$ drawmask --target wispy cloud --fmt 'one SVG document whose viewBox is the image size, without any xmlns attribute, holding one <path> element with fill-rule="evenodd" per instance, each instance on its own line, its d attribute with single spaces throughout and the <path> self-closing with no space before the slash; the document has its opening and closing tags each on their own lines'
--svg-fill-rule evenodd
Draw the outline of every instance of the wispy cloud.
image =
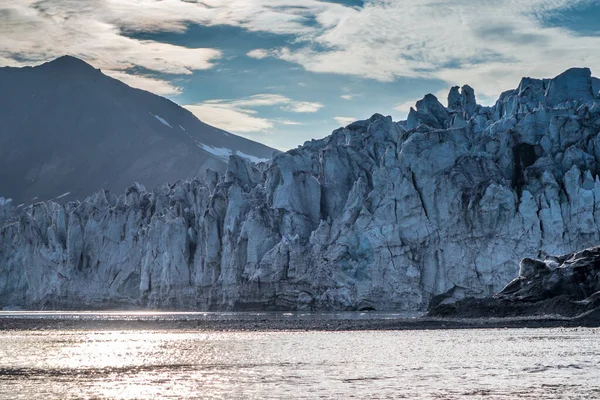
<svg viewBox="0 0 600 400">
<path fill-rule="evenodd" d="M 299 64 L 309 71 L 351 75 L 383 81 L 390 81 L 402 77 L 442 79 L 450 84 L 469 83 L 485 96 L 496 96 L 501 91 L 514 86 L 523 75 L 536 76 L 552 76 L 574 65 L 600 65 L 600 53 L 589 52 L 589 48 L 600 48 L 600 37 L 582 36 L 561 28 L 544 26 L 544 21 L 549 17 L 567 9 L 574 9 L 593 4 L 593 0 L 535 0 L 524 2 L 517 0 L 474 2 L 462 0 L 425 0 L 414 2 L 391 0 L 371 0 L 363 7 L 342 13 L 335 19 L 330 20 L 317 14 L 316 19 L 323 22 L 320 30 L 299 35 L 299 40 L 306 39 L 306 45 L 297 50 L 285 47 L 261 50 L 261 54 Z M 329 15 L 328 11 L 322 11 L 324 15 Z"/>
<path fill-rule="evenodd" d="M 183 88 L 176 86 L 169 82 L 164 80 L 152 78 L 152 77 L 141 75 L 134 75 L 121 71 L 116 71 L 103 71 L 104 73 L 129 85 L 136 88 L 147 90 L 153 93 L 165 96 L 182 94 Z"/>
<path fill-rule="evenodd" d="M 260 117 L 256 108 L 267 107 L 275 107 L 281 110 L 294 113 L 310 113 L 317 112 L 324 105 L 314 102 L 296 101 L 284 96 L 276 94 L 259 94 L 235 100 L 218 99 L 209 100 L 199 104 L 184 106 L 206 123 L 237 133 L 250 133 L 254 132 L 269 133 L 279 125 L 301 125 L 301 122 L 285 119 Z"/>
<path fill-rule="evenodd" d="M 237 133 L 244 133 L 265 132 L 270 131 L 276 126 L 276 121 L 258 116 L 256 111 L 245 108 L 238 108 L 226 103 L 213 103 L 208 102 L 200 104 L 184 106 L 202 121 L 210 125 L 216 126 L 225 130 Z"/>
<path fill-rule="evenodd" d="M 334 117 L 334 120 L 339 124 L 342 126 L 346 126 L 358 120 L 358 118 L 352 117 L 343 117 L 337 116 L 339 117 Z"/>
<path fill-rule="evenodd" d="M 211 104 L 226 104 L 236 108 L 247 108 L 265 107 L 278 106 L 281 110 L 298 113 L 311 113 L 319 111 L 324 105 L 318 102 L 296 101 L 285 96 L 277 94 L 257 94 L 255 95 L 239 99 L 225 100 L 209 100 L 204 103 Z"/>
<path fill-rule="evenodd" d="M 578 35 L 568 30 L 544 25 L 545 20 L 562 12 L 594 4 L 595 0 L 504 0 L 477 2 L 465 0 L 423 0 L 419 1 L 369 0 L 361 7 L 350 7 L 338 3 L 315 0 L 219 0 L 188 1 L 172 0 L 98 0 L 93 2 L 69 0 L 4 0 L 0 5 L 0 62 L 13 65 L 41 62 L 66 53 L 78 56 L 105 70 L 123 73 L 136 66 L 162 74 L 188 74 L 193 71 L 211 68 L 223 55 L 218 49 L 202 48 L 195 49 L 152 41 L 135 39 L 124 33 L 139 31 L 184 32 L 189 24 L 235 26 L 254 32 L 291 35 L 294 44 L 273 48 L 252 50 L 246 55 L 255 59 L 276 58 L 297 64 L 311 72 L 341 74 L 390 82 L 401 77 L 440 79 L 450 84 L 469 83 L 484 96 L 495 96 L 502 90 L 513 87 L 521 76 L 552 76 L 573 65 L 600 65 L 600 53 L 589 50 L 600 48 L 600 37 Z M 136 82 L 151 90 L 157 87 L 157 77 L 145 76 Z M 159 89 L 166 93 L 177 89 L 164 83 Z M 346 93 L 343 98 L 347 101 L 352 94 Z"/>
<path fill-rule="evenodd" d="M 314 113 L 319 111 L 324 105 L 320 103 L 316 102 L 300 102 L 290 101 L 281 108 L 286 111 L 298 113 Z"/>
<path fill-rule="evenodd" d="M 416 103 L 424 97 L 420 96 L 422 97 L 409 100 L 396 105 L 392 109 L 408 114 L 411 108 L 416 108 Z M 449 91 L 449 87 L 448 89 L 443 89 L 434 93 L 432 93 L 438 100 L 442 105 L 447 106 L 447 100 Z"/>
<path fill-rule="evenodd" d="M 418 100 L 410 100 L 396 105 L 393 109 L 402 113 L 403 114 L 408 114 L 411 108 L 415 107 L 415 105 Z"/>
<path fill-rule="evenodd" d="M 249 57 L 257 59 L 263 59 L 269 57 L 270 55 L 269 51 L 264 49 L 256 49 L 249 51 L 246 55 Z"/>
<path fill-rule="evenodd" d="M 210 69 L 221 56 L 220 50 L 208 48 L 190 48 L 148 40 L 137 40 L 125 35 L 123 30 L 138 28 L 180 30 L 187 19 L 179 1 L 165 1 L 163 5 L 153 1 L 113 0 L 99 0 L 94 2 L 66 0 L 5 0 L 0 3 L 0 61 L 4 65 L 18 66 L 38 64 L 65 54 L 77 56 L 102 69 L 110 75 L 123 79 L 135 86 L 165 94 L 176 94 L 179 90 L 165 80 L 149 76 L 134 76 L 125 72 L 132 67 L 140 67 L 156 73 L 173 74 L 190 74 L 195 70 Z M 166 2 L 171 7 L 171 11 L 165 11 Z M 173 18 L 179 12 L 179 18 Z"/>
</svg>

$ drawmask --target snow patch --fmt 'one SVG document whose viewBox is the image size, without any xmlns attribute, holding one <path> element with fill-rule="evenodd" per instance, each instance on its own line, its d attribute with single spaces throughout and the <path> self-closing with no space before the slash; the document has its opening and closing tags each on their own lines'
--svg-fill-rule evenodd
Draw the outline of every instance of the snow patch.
<svg viewBox="0 0 600 400">
<path fill-rule="evenodd" d="M 205 151 L 206 151 L 223 160 L 228 161 L 229 157 L 232 153 L 231 149 L 210 146 L 202 143 L 197 143 L 197 145 Z"/>
<path fill-rule="evenodd" d="M 8 198 L 0 197 L 0 206 L 4 206 L 7 205 L 12 202 L 12 199 Z"/>
<path fill-rule="evenodd" d="M 152 115 L 159 121 L 166 126 L 167 126 L 172 129 L 172 126 L 164 119 L 158 115 L 157 115 L 150 113 Z"/>
<path fill-rule="evenodd" d="M 265 162 L 269 161 L 269 158 L 261 158 L 238 151 L 233 151 L 230 149 L 218 147 L 214 147 L 209 145 L 206 145 L 200 142 L 196 142 L 197 145 L 204 150 L 225 161 L 228 161 L 230 156 L 233 154 L 235 154 L 252 162 L 256 163 Z"/>
<path fill-rule="evenodd" d="M 63 193 L 62 195 L 56 197 L 55 199 L 60 199 L 65 197 L 71 194 L 71 192 L 65 192 L 67 193 Z"/>
<path fill-rule="evenodd" d="M 246 154 L 240 151 L 236 151 L 236 154 L 241 157 L 246 159 L 254 163 L 267 162 L 271 159 L 268 158 L 261 158 L 251 155 Z"/>
</svg>

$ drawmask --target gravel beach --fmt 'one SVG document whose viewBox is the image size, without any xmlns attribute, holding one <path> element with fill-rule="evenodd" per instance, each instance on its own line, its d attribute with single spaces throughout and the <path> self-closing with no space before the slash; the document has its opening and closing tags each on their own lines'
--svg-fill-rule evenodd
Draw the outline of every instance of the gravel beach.
<svg viewBox="0 0 600 400">
<path fill-rule="evenodd" d="M 600 327 L 600 310 L 574 318 L 556 316 L 515 317 L 503 318 L 432 318 L 428 317 L 401 319 L 383 319 L 379 318 L 347 319 L 299 318 L 263 318 L 249 319 L 245 318 L 209 319 L 185 318 L 173 320 L 154 317 L 113 317 L 105 319 L 97 319 L 70 317 L 34 318 L 19 316 L 0 316 L 0 330 L 146 330 L 151 329 L 213 331 L 349 331 L 372 330 L 419 330 L 442 329 L 485 329 L 518 328 L 580 327 Z"/>
</svg>

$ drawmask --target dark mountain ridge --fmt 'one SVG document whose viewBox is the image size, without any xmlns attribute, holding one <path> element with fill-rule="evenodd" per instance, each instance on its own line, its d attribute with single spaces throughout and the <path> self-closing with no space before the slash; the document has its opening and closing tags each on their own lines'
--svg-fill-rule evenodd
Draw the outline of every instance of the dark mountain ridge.
<svg viewBox="0 0 600 400">
<path fill-rule="evenodd" d="M 36 67 L 14 68 L 0 68 L 0 192 L 0 196 L 13 199 L 14 204 L 51 199 L 82 199 L 102 188 L 120 192 L 136 181 L 152 188 L 177 179 L 189 178 L 203 173 L 208 168 L 225 171 L 229 154 L 236 153 L 253 160 L 270 158 L 275 150 L 261 144 L 229 133 L 201 122 L 190 112 L 167 99 L 142 90 L 136 89 L 108 76 L 81 60 L 70 56 L 64 56 Z"/>
</svg>

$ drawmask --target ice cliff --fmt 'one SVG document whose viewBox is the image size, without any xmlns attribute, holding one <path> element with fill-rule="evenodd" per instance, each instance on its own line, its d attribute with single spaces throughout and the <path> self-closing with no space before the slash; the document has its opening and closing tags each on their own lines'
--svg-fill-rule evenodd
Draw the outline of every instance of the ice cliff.
<svg viewBox="0 0 600 400">
<path fill-rule="evenodd" d="M 8 218 L 14 214 L 14 206 L 12 203 L 12 199 L 8 199 L 3 197 L 0 197 L 0 225 L 4 223 Z"/>
<path fill-rule="evenodd" d="M 524 78 L 516 89 L 504 92 L 493 107 L 477 105 L 472 87 L 451 88 L 446 107 L 433 95 L 424 96 L 404 121 L 396 122 L 379 114 L 337 130 L 325 138 L 275 156 L 268 164 L 254 164 L 232 155 L 225 175 L 209 171 L 206 177 L 176 183 L 150 192 L 135 184 L 121 197 L 103 190 L 84 201 L 61 205 L 50 201 L 30 206 L 0 228 L 0 302 L 2 306 L 73 308 L 130 307 L 213 309 L 330 309 L 423 310 L 434 294 L 458 299 L 467 295 L 486 296 L 501 290 L 518 272 L 520 258 L 562 254 L 600 243 L 600 100 L 597 83 L 589 69 L 571 69 L 553 79 Z"/>
</svg>

